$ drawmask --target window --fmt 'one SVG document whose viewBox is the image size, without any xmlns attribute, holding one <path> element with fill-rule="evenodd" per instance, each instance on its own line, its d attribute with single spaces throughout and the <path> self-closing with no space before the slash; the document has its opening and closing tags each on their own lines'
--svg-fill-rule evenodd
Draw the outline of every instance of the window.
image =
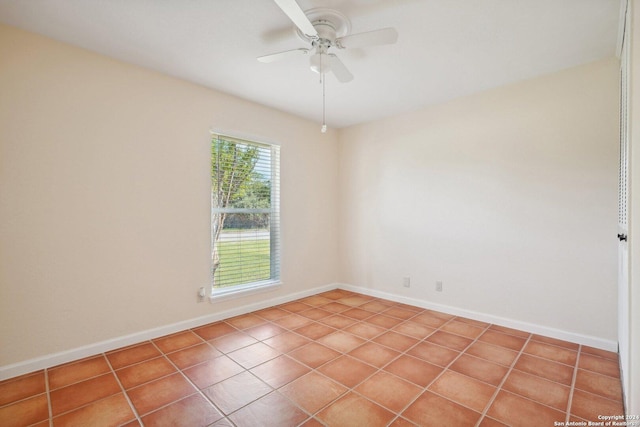
<svg viewBox="0 0 640 427">
<path fill-rule="evenodd" d="M 221 135 L 213 135 L 211 145 L 211 201 L 212 277 L 213 295 L 221 295 L 278 284 L 280 275 L 279 236 L 279 146 L 258 143 Z"/>
</svg>

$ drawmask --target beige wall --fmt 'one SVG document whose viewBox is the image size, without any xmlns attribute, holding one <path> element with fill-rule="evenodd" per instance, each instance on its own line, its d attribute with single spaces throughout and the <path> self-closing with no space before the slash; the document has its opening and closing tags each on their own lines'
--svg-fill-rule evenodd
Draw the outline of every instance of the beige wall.
<svg viewBox="0 0 640 427">
<path fill-rule="evenodd" d="M 337 145 L 335 132 L 322 135 L 313 123 L 226 95 L 5 26 L 0 27 L 0 366 L 127 335 L 337 281 L 336 210 Z M 198 288 L 209 283 L 209 132 L 210 128 L 252 136 L 281 145 L 282 286 L 278 291 L 215 304 L 195 302 Z"/>
<path fill-rule="evenodd" d="M 616 338 L 616 247 L 618 136 L 618 60 L 610 59 L 478 94 L 417 112 L 346 129 L 339 134 L 340 188 L 339 216 L 340 278 L 346 283 L 406 297 L 603 340 L 614 345 Z M 402 277 L 411 277 L 411 288 L 402 287 Z M 443 281 L 443 293 L 435 292 L 435 281 Z"/>
</svg>

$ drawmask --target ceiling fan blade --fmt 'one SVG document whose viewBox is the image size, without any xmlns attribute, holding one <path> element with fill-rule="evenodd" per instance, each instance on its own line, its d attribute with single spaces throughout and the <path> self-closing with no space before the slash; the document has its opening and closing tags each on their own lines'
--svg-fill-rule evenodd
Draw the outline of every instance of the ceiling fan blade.
<svg viewBox="0 0 640 427">
<path fill-rule="evenodd" d="M 398 34 L 395 28 L 382 28 L 384 29 L 375 30 L 367 32 L 350 35 L 341 38 L 336 41 L 339 48 L 358 48 L 362 47 L 396 43 L 398 36 Z"/>
<path fill-rule="evenodd" d="M 303 48 L 295 49 L 276 53 L 263 56 L 257 58 L 258 61 L 264 63 L 269 63 L 283 59 L 289 57 L 308 54 L 309 49 Z"/>
<path fill-rule="evenodd" d="M 300 30 L 304 34 L 310 37 L 314 37 L 318 35 L 316 30 L 303 11 L 295 0 L 274 0 L 275 2 L 289 18 Z"/>
<path fill-rule="evenodd" d="M 334 54 L 328 54 L 329 57 L 331 70 L 340 82 L 345 83 L 351 81 L 354 77 L 350 71 L 346 67 L 340 59 Z"/>
</svg>

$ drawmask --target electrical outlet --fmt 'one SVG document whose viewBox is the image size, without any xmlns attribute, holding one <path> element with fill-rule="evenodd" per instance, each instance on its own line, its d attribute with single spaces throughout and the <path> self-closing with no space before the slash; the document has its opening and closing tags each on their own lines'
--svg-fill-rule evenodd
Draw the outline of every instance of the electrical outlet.
<svg viewBox="0 0 640 427">
<path fill-rule="evenodd" d="M 442 292 L 443 290 L 443 282 L 441 281 L 436 281 L 436 291 L 438 292 Z"/>
<path fill-rule="evenodd" d="M 403 280 L 403 286 L 407 288 L 411 287 L 410 286 L 410 277 L 404 277 Z"/>
<path fill-rule="evenodd" d="M 198 302 L 203 302 L 206 295 L 206 292 L 205 287 L 200 287 L 198 293 Z"/>
</svg>

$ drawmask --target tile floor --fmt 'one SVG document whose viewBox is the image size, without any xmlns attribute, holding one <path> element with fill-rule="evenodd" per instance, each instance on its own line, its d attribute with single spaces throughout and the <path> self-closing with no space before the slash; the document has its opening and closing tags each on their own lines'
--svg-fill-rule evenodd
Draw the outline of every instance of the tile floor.
<svg viewBox="0 0 640 427">
<path fill-rule="evenodd" d="M 533 426 L 554 426 L 556 422 L 597 420 L 597 416 L 623 414 L 617 354 L 341 290 L 336 290 L 45 370 L 0 382 L 0 426 L 15 426 L 278 426 Z"/>
</svg>

